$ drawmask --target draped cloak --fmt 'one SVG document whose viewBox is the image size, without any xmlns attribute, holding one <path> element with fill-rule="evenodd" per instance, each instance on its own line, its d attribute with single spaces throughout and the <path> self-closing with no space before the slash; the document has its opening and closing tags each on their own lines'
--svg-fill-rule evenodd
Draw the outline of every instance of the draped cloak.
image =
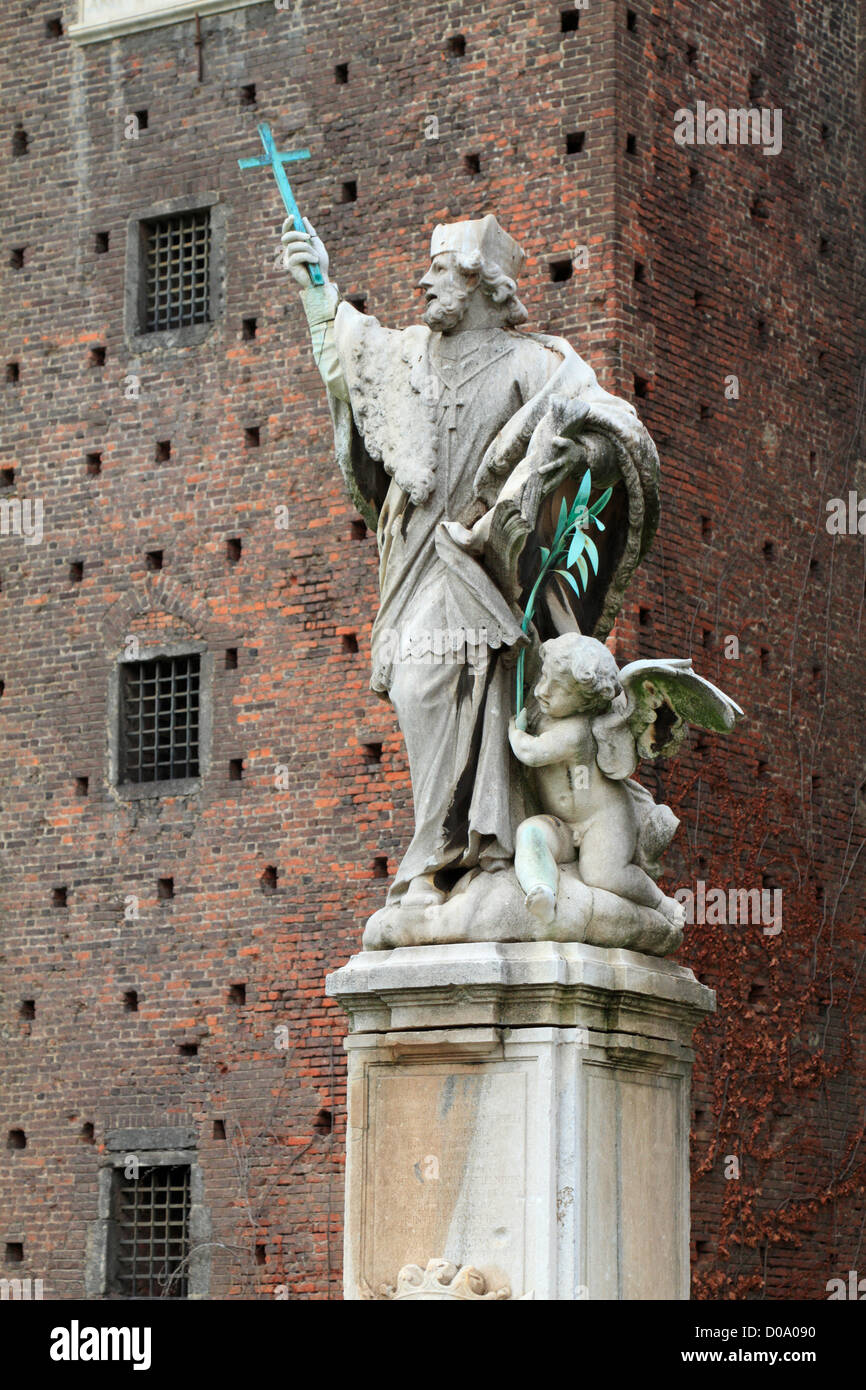
<svg viewBox="0 0 866 1390">
<path fill-rule="evenodd" d="M 503 329 L 472 330 L 444 335 L 420 326 L 392 331 L 338 298 L 334 286 L 302 293 L 319 368 L 328 390 L 340 466 L 355 505 L 378 535 L 380 606 L 372 631 L 372 688 L 394 705 L 406 743 L 415 804 L 415 832 L 388 896 L 396 903 L 417 874 L 435 875 L 444 888 L 468 869 L 505 867 L 513 858 L 515 828 L 529 811 L 522 775 L 511 759 L 506 732 L 515 675 L 503 659 L 504 650 L 523 642 L 520 605 L 507 601 L 469 528 L 491 509 L 513 479 L 554 392 L 590 405 L 589 427 L 616 458 L 617 508 L 624 519 L 602 556 L 594 611 L 579 613 L 569 588 L 548 592 L 535 620 L 540 638 L 579 628 L 579 617 L 599 636 L 610 626 L 628 577 L 651 539 L 657 503 L 657 456 L 632 407 L 601 389 L 591 368 L 562 339 Z M 567 484 L 547 499 L 519 562 L 527 574 L 533 567 L 561 495 L 570 496 Z M 516 575 L 512 593 L 527 587 Z"/>
</svg>

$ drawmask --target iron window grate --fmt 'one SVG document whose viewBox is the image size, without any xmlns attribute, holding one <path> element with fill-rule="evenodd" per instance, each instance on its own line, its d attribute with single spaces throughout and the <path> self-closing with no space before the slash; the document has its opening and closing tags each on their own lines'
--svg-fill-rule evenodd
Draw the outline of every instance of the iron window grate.
<svg viewBox="0 0 866 1390">
<path fill-rule="evenodd" d="M 211 244 L 210 209 L 193 211 L 143 223 L 145 273 L 144 320 L 143 331 L 150 333 L 210 322 L 210 266 Z"/>
<path fill-rule="evenodd" d="M 136 783 L 199 777 L 200 657 L 197 653 L 122 664 L 120 669 L 121 755 L 120 781 Z"/>
<path fill-rule="evenodd" d="M 131 1298 L 166 1298 L 183 1299 L 188 1296 L 188 1270 L 190 1199 L 190 1166 L 141 1167 L 137 1178 L 127 1177 L 120 1168 L 115 1173 L 113 1210 L 114 1252 L 111 1292 L 116 1296 Z"/>
</svg>

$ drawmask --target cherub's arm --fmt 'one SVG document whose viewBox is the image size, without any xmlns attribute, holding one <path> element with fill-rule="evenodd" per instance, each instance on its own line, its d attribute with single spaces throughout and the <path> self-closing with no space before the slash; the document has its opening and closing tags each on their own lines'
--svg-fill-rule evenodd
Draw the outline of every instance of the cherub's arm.
<svg viewBox="0 0 866 1390">
<path fill-rule="evenodd" d="M 530 734 L 519 728 L 517 719 L 512 717 L 509 723 L 509 741 L 515 757 L 524 765 L 533 767 L 550 765 L 566 761 L 577 752 L 581 741 L 581 730 L 578 722 L 567 719 L 559 720 L 555 726 L 536 736 Z"/>
</svg>

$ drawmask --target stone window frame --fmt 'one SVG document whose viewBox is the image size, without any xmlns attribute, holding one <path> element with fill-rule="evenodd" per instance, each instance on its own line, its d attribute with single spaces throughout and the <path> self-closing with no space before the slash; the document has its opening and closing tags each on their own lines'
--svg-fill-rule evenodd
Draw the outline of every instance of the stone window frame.
<svg viewBox="0 0 866 1390">
<path fill-rule="evenodd" d="M 201 17 L 262 3 L 262 0 L 95 0 L 78 0 L 76 7 L 76 19 L 68 28 L 69 37 L 77 43 L 86 44 L 108 40 L 124 34 L 194 20 L 197 13 Z"/>
<path fill-rule="evenodd" d="M 124 801 L 153 797 L 188 795 L 200 792 L 210 770 L 213 718 L 213 698 L 214 656 L 205 642 L 192 640 L 169 643 L 142 643 L 134 656 L 122 651 L 110 668 L 108 686 L 108 782 L 113 794 Z M 165 779 L 148 782 L 123 782 L 119 780 L 121 759 L 120 728 L 121 666 L 164 657 L 177 657 L 194 654 L 200 655 L 199 694 L 199 773 L 198 777 Z"/>
<path fill-rule="evenodd" d="M 212 1221 L 204 1200 L 204 1179 L 198 1156 L 195 1130 L 189 1127 L 166 1127 L 122 1129 L 106 1133 L 106 1151 L 101 1160 L 98 1175 L 97 1218 L 89 1225 L 85 1273 L 85 1295 L 87 1299 L 120 1298 L 109 1290 L 112 1229 L 112 1200 L 115 1172 L 125 1167 L 130 1158 L 138 1159 L 142 1167 L 190 1167 L 190 1187 L 188 1285 L 185 1301 L 205 1300 L 210 1297 Z"/>
<path fill-rule="evenodd" d="M 184 348 L 201 344 L 222 321 L 225 313 L 226 210 L 217 193 L 198 193 L 161 202 L 131 214 L 127 222 L 124 304 L 124 332 L 126 343 L 131 352 L 137 353 L 160 349 Z M 210 215 L 209 291 L 210 319 L 206 322 L 170 329 L 141 331 L 141 307 L 144 273 L 143 225 L 152 221 L 198 210 L 208 210 Z"/>
</svg>

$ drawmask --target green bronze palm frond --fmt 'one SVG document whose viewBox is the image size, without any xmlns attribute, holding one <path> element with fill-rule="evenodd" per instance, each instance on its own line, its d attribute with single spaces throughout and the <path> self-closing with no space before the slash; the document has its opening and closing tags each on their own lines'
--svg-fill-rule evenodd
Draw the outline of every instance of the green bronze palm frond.
<svg viewBox="0 0 866 1390">
<path fill-rule="evenodd" d="M 576 497 L 569 509 L 563 499 L 551 548 L 540 547 L 541 568 L 530 592 L 522 623 L 522 630 L 527 633 L 533 617 L 537 597 L 544 583 L 554 572 L 567 582 L 578 597 L 588 588 L 589 580 L 588 559 L 594 574 L 598 572 L 598 550 L 587 529 L 592 523 L 602 532 L 605 528 L 598 516 L 612 496 L 612 488 L 608 487 L 592 505 L 588 505 L 591 488 L 591 475 L 588 469 L 582 478 Z M 516 671 L 516 714 L 520 713 L 524 705 L 524 684 L 525 648 L 519 654 Z M 571 572 L 574 567 L 578 576 Z"/>
</svg>

